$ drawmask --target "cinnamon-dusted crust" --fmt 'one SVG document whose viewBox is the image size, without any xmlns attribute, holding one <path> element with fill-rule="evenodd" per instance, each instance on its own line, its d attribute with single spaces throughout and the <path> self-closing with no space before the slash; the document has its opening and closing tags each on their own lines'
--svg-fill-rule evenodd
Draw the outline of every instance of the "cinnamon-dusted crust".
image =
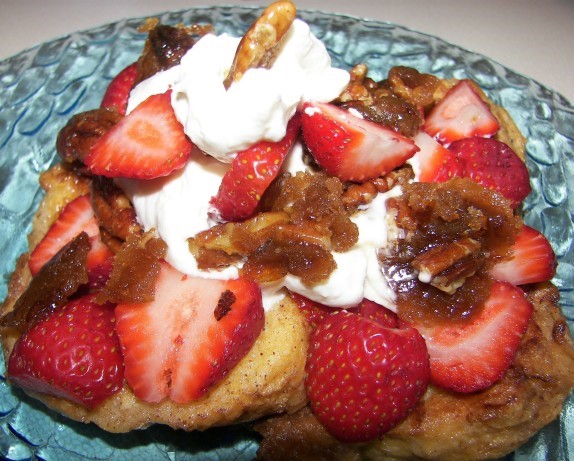
<svg viewBox="0 0 574 461">
<path fill-rule="evenodd" d="M 574 345 L 566 322 L 558 306 L 558 291 L 550 282 L 533 288 L 527 295 L 534 306 L 534 314 L 513 364 L 502 380 L 485 391 L 468 395 L 451 393 L 431 386 L 422 400 L 409 417 L 384 436 L 382 440 L 360 445 L 343 445 L 327 433 L 308 407 L 292 415 L 271 418 L 257 425 L 256 429 L 264 436 L 258 459 L 272 461 L 291 460 L 336 461 L 424 459 L 447 461 L 490 459 L 501 457 L 524 443 L 534 434 L 557 417 L 565 400 L 574 386 Z"/>
<path fill-rule="evenodd" d="M 269 414 L 294 411 L 305 405 L 306 399 L 303 384 L 308 331 L 304 318 L 292 300 L 286 298 L 266 315 L 265 327 L 252 349 L 221 383 L 217 385 L 202 399 L 185 405 L 179 405 L 167 400 L 157 404 L 148 404 L 135 398 L 127 383 L 121 391 L 93 410 L 88 410 L 81 406 L 65 400 L 44 395 L 32 395 L 51 408 L 73 419 L 84 422 L 93 422 L 109 432 L 123 432 L 148 426 L 154 423 L 162 423 L 177 428 L 202 430 L 211 427 L 249 421 Z M 89 192 L 89 181 L 58 164 L 43 174 L 40 182 L 46 194 L 33 221 L 33 229 L 29 237 L 31 250 L 40 241 L 65 205 L 74 198 Z M 27 263 L 29 254 L 24 254 L 19 260 L 8 286 L 8 296 L 2 307 L 2 314 L 12 310 L 14 303 L 30 282 L 31 276 Z M 14 333 L 5 330 L 2 334 L 2 344 L 6 362 L 17 338 Z"/>
</svg>

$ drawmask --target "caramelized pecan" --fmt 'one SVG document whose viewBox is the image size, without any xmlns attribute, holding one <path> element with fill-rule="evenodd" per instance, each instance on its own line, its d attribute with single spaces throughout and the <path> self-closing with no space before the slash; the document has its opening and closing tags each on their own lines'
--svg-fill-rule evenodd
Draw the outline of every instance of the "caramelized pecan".
<svg viewBox="0 0 574 461">
<path fill-rule="evenodd" d="M 193 25 L 188 27 L 180 26 L 175 27 L 167 25 L 158 24 L 157 20 L 153 19 L 148 21 L 142 29 L 142 31 L 147 31 L 148 35 L 142 55 L 138 61 L 138 74 L 136 80 L 136 84 L 150 77 L 160 71 L 166 70 L 180 63 L 182 57 L 195 43 L 198 38 L 212 31 L 212 25 Z"/>
<path fill-rule="evenodd" d="M 83 164 L 86 157 L 90 151 L 91 147 L 107 132 L 121 120 L 123 116 L 114 110 L 105 108 L 101 108 L 74 115 L 62 129 L 58 135 L 56 143 L 56 148 L 59 155 L 66 163 L 73 164 Z"/>
<path fill-rule="evenodd" d="M 411 261 L 411 265 L 418 271 L 418 279 L 424 283 L 431 283 L 437 275 L 449 269 L 462 260 L 466 259 L 479 251 L 481 247 L 480 241 L 470 238 L 463 238 L 449 243 L 434 247 L 420 253 Z"/>
<path fill-rule="evenodd" d="M 94 211 L 101 227 L 107 231 L 111 237 L 115 237 L 121 240 L 126 240 L 130 234 L 141 235 L 143 230 L 138 222 L 134 208 L 128 198 L 118 186 L 111 179 L 100 176 L 95 176 L 92 181 L 91 186 L 91 200 Z"/>
</svg>

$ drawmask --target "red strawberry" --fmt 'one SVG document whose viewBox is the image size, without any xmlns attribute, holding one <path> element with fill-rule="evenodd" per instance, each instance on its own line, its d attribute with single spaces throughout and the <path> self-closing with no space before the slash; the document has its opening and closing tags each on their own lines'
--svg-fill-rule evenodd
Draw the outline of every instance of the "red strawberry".
<svg viewBox="0 0 574 461">
<path fill-rule="evenodd" d="M 171 90 L 163 94 L 152 95 L 138 106 L 96 142 L 92 147 L 85 159 L 85 163 L 94 174 L 110 177 L 121 177 L 143 179 L 150 179 L 168 175 L 174 171 L 183 167 L 188 159 L 193 146 L 183 131 L 183 127 L 176 118 L 171 103 Z"/>
<path fill-rule="evenodd" d="M 525 164 L 509 146 L 502 142 L 493 139 L 477 137 L 472 137 L 459 140 L 454 142 L 449 146 L 449 150 L 455 155 L 459 164 L 460 176 L 469 178 L 485 187 L 498 191 L 510 201 L 513 208 L 519 205 L 531 191 L 528 171 Z"/>
<path fill-rule="evenodd" d="M 124 355 L 126 380 L 138 398 L 147 402 L 158 402 L 167 397 L 175 402 L 183 404 L 199 398 L 228 373 L 250 349 L 263 327 L 264 319 L 260 289 L 256 283 L 243 279 L 224 281 L 187 276 L 162 262 L 154 301 L 146 303 L 121 304 L 116 307 L 117 329 Z"/>
<path fill-rule="evenodd" d="M 339 311 L 324 320 L 311 335 L 306 368 L 307 374 L 306 387 L 312 408 L 317 417 L 332 435 L 345 442 L 356 442 L 372 440 L 382 435 L 403 419 L 416 404 L 425 391 L 429 380 L 429 364 L 425 341 L 414 328 L 399 329 L 386 327 L 368 318 L 346 311 Z"/>
<path fill-rule="evenodd" d="M 221 221 L 239 221 L 250 217 L 255 211 L 263 193 L 279 172 L 282 164 L 293 144 L 298 134 L 300 126 L 300 117 L 297 113 L 288 123 L 285 137 L 279 142 L 262 141 L 243 151 L 239 152 L 233 161 L 230 168 L 224 176 L 216 196 L 212 198 L 211 203 L 218 211 Z"/>
<path fill-rule="evenodd" d="M 314 103 L 306 103 L 303 107 L 301 124 L 305 142 L 318 164 L 330 174 L 336 176 L 344 181 L 352 181 L 361 182 L 381 176 L 403 164 L 418 150 L 413 141 L 388 128 L 360 118 L 351 113 L 330 104 Z"/>
<path fill-rule="evenodd" d="M 110 83 L 105 93 L 101 103 L 101 107 L 108 108 L 115 108 L 118 113 L 125 115 L 127 107 L 130 92 L 137 76 L 137 63 L 133 63 L 121 71 Z"/>
<path fill-rule="evenodd" d="M 316 328 L 325 318 L 338 310 L 339 309 L 330 307 L 309 299 L 297 293 L 291 292 L 291 296 L 305 316 L 312 329 Z"/>
<path fill-rule="evenodd" d="M 99 305 L 94 302 L 92 294 L 72 301 L 35 325 L 18 339 L 10 356 L 8 364 L 8 378 L 17 385 L 29 391 L 43 393 L 70 400 L 90 408 L 94 407 L 118 391 L 123 385 L 123 364 L 118 339 L 114 329 L 115 318 L 112 304 Z"/>
<path fill-rule="evenodd" d="M 504 259 L 494 265 L 489 274 L 495 279 L 508 282 L 516 285 L 520 285 L 540 282 L 552 279 L 556 272 L 557 262 L 555 254 L 550 244 L 544 235 L 538 231 L 528 226 L 524 225 L 513 246 L 511 255 L 506 259 Z"/>
<path fill-rule="evenodd" d="M 363 299 L 356 308 L 349 309 L 349 311 L 354 312 L 361 316 L 369 319 L 389 328 L 399 328 L 399 320 L 396 314 L 383 306 L 378 304 L 373 301 L 367 299 Z"/>
<path fill-rule="evenodd" d="M 87 263 L 89 284 L 92 288 L 102 288 L 108 280 L 112 271 L 114 259 L 114 253 L 109 249 L 107 245 L 103 243 L 99 235 L 98 238 L 90 239 L 91 247 L 88 253 Z"/>
<path fill-rule="evenodd" d="M 420 149 L 409 161 L 413 166 L 415 170 L 419 169 L 418 178 L 419 182 L 442 182 L 460 175 L 459 166 L 457 159 L 450 151 L 429 135 L 420 130 L 413 139 L 415 143 Z"/>
<path fill-rule="evenodd" d="M 362 317 L 368 318 L 384 326 L 391 328 L 397 328 L 399 325 L 399 319 L 395 313 L 376 303 L 365 298 L 355 307 L 347 309 L 347 311 L 357 314 Z M 334 307 L 330 307 L 309 299 L 297 293 L 291 292 L 290 295 L 304 314 L 310 325 L 313 329 L 323 322 L 327 316 L 339 311 L 341 309 Z"/>
<path fill-rule="evenodd" d="M 44 237 L 30 254 L 29 265 L 32 275 L 36 275 L 43 266 L 62 248 L 71 241 L 83 231 L 87 234 L 90 240 L 91 248 L 88 254 L 88 269 L 91 286 L 102 286 L 108 278 L 111 271 L 114 254 L 101 240 L 98 222 L 94 213 L 88 194 L 76 198 L 67 204 L 63 209 Z"/>
<path fill-rule="evenodd" d="M 532 314 L 533 308 L 521 289 L 506 282 L 494 282 L 490 296 L 479 313 L 465 323 L 445 323 L 433 326 L 425 325 L 414 325 L 426 340 L 431 364 L 431 381 L 436 385 L 459 392 L 468 393 L 488 388 L 502 377 L 512 362 Z"/>
<path fill-rule="evenodd" d="M 498 121 L 491 112 L 488 106 L 474 90 L 469 80 L 461 80 L 458 84 L 451 88 L 442 100 L 432 109 L 425 122 L 423 130 L 444 144 L 448 144 L 456 140 L 472 136 L 490 136 L 495 134 L 500 127 Z"/>
</svg>

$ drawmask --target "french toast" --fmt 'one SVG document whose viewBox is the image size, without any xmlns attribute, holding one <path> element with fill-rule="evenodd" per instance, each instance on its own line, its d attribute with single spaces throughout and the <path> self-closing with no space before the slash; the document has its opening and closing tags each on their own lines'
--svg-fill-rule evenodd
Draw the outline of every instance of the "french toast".
<svg viewBox="0 0 574 461">
<path fill-rule="evenodd" d="M 118 304 L 116 324 L 126 368 L 126 382 L 94 407 L 23 385 L 29 393 L 57 411 L 81 422 L 92 422 L 111 432 L 124 432 L 158 423 L 185 430 L 198 430 L 268 418 L 254 426 L 263 436 L 260 459 L 483 459 L 501 456 L 515 449 L 557 416 L 574 385 L 574 348 L 565 319 L 560 313 L 557 290 L 549 283 L 519 282 L 529 314 L 503 373 L 483 388 L 456 392 L 442 387 L 425 375 L 414 404 L 373 442 L 338 441 L 315 416 L 320 411 L 309 408 L 309 345 L 318 320 L 307 316 L 297 295 L 281 291 L 281 299 L 265 309 L 263 326 L 237 347 L 246 349 L 193 398 L 180 401 L 160 389 L 160 399 L 140 392 L 138 370 L 127 373 L 131 366 L 130 334 L 122 338 L 123 322 L 143 305 L 153 306 L 153 294 L 144 301 L 124 298 L 117 286 L 134 281 L 120 271 L 125 249 L 129 266 L 140 265 L 129 249 L 145 247 L 156 226 L 144 221 L 141 205 L 137 205 L 139 181 L 164 181 L 153 175 L 179 176 L 178 169 L 200 158 L 180 131 L 175 155 L 149 169 L 127 150 L 128 165 L 111 155 L 108 132 L 121 133 L 129 146 L 123 123 L 134 115 L 115 114 L 118 107 L 105 107 L 74 119 L 61 133 L 57 146 L 63 162 L 41 175 L 45 196 L 33 221 L 28 253 L 21 257 L 9 285 L 9 294 L 3 305 L 2 342 L 6 361 L 14 372 L 11 378 L 18 384 L 19 361 L 13 358 L 15 345 L 50 313 L 43 312 L 23 326 L 11 313 L 39 277 L 31 272 L 32 256 L 71 203 L 90 194 L 102 241 L 116 256 L 109 280 L 88 281 L 88 290 L 104 294 L 102 300 Z M 366 67 L 358 66 L 351 70 L 351 81 L 332 106 L 308 100 L 298 106 L 280 141 L 246 149 L 233 158 L 209 211 L 218 223 L 185 241 L 203 272 L 239 267 L 241 278 L 254 279 L 264 288 L 295 273 L 303 282 L 305 294 L 340 263 L 332 255 L 350 250 L 359 241 L 354 219 L 384 193 L 407 225 L 395 232 L 398 236 L 409 226 L 399 199 L 390 191 L 407 190 L 424 165 L 420 158 L 406 165 L 420 148 L 411 139 L 424 130 L 430 134 L 429 114 L 459 88 L 482 101 L 472 103 L 491 116 L 496 128 L 479 137 L 505 144 L 522 162 L 525 157 L 525 141 L 507 112 L 494 104 L 472 81 L 442 80 L 405 68 L 394 68 L 385 82 L 374 82 L 366 77 Z M 368 126 L 382 141 L 398 140 L 400 161 L 373 174 L 361 165 L 341 166 L 324 159 L 322 143 L 313 142 L 313 116 L 335 117 L 341 108 L 352 115 L 353 124 Z M 133 85 L 177 66 L 189 48 L 196 44 L 177 28 L 162 29 L 150 24 L 150 35 L 170 36 L 180 50 L 168 65 L 152 59 L 154 52 L 148 41 Z M 507 242 L 498 259 L 506 257 L 522 225 L 517 208 L 528 189 L 519 180 L 510 186 L 512 196 L 501 198 L 499 192 L 477 192 L 505 211 Z M 309 170 L 306 174 L 279 171 L 279 167 L 302 129 L 303 157 Z M 250 168 L 264 151 L 276 157 L 264 165 L 262 177 L 273 170 L 242 202 L 233 198 L 246 192 L 239 186 L 254 173 Z M 276 57 L 275 43 L 260 56 L 233 65 L 235 76 L 224 83 L 228 90 L 248 67 L 267 68 Z M 153 112 L 170 111 L 170 94 L 181 90 L 175 84 L 165 93 L 148 96 L 132 113 Z M 441 287 L 453 294 L 492 256 L 475 249 L 475 239 L 470 244 L 473 270 Z M 240 302 L 230 289 L 223 290 L 213 314 L 218 322 L 227 320 Z M 79 146 L 74 139 L 84 123 L 95 123 L 96 139 Z M 449 177 L 443 190 L 478 190 Z M 157 280 L 143 260 L 134 278 Z M 161 369 L 166 387 L 175 387 L 175 370 Z M 244 38 L 246 42 L 263 40 L 256 26 Z M 280 2 L 279 8 L 293 22 L 290 2 Z M 173 349 L 179 349 L 190 337 L 173 339 Z M 99 120 L 109 116 L 110 127 L 98 127 Z M 413 321 L 398 307 L 401 322 Z M 372 125 L 393 129 L 381 135 Z M 378 255 L 382 267 L 392 254 Z M 132 204 L 136 210 L 125 222 L 123 211 L 132 212 Z M 433 135 L 448 148 L 451 141 Z M 386 110 L 399 100 L 400 110 Z M 196 277 L 196 273 L 180 275 L 182 280 Z M 155 257 L 162 268 L 166 255 Z M 422 274 L 430 265 L 419 261 Z M 353 309 L 350 302 L 335 307 Z M 448 175 L 466 175 L 449 170 Z M 470 228 L 483 218 L 472 220 Z"/>
</svg>

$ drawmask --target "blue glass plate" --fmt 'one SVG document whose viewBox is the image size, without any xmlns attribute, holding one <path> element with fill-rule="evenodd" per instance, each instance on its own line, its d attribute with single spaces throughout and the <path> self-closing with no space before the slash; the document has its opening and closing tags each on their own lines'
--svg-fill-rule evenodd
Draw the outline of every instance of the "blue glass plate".
<svg viewBox="0 0 574 461">
<path fill-rule="evenodd" d="M 327 45 L 336 66 L 349 68 L 356 63 L 367 63 L 374 79 L 384 78 L 393 65 L 406 65 L 444 77 L 471 78 L 477 81 L 495 101 L 507 108 L 528 139 L 528 162 L 534 191 L 525 202 L 525 221 L 548 235 L 560 260 L 556 281 L 562 296 L 562 304 L 572 329 L 574 317 L 574 230 L 573 223 L 574 195 L 568 193 L 574 173 L 574 106 L 559 94 L 482 56 L 449 44 L 440 39 L 409 30 L 393 24 L 318 12 L 301 11 L 300 16 L 312 25 L 313 32 Z M 2 275 L 0 298 L 6 296 L 6 283 L 18 256 L 26 250 L 26 235 L 30 230 L 31 219 L 41 197 L 37 176 L 55 161 L 55 135 L 72 114 L 97 107 L 109 80 L 140 54 L 146 36 L 136 31 L 144 18 L 136 18 L 65 36 L 23 52 L 0 63 L 0 267 Z M 127 434 L 108 434 L 94 426 L 71 422 L 8 386 L 3 378 L 4 364 L 0 360 L 0 458 L 12 460 L 188 460 L 249 460 L 254 458 L 257 448 L 257 438 L 245 428 L 218 429 L 200 433 L 187 433 L 160 426 Z M 574 460 L 574 403 L 572 397 L 559 418 L 508 459 L 523 460 Z M 241 36 L 259 13 L 258 9 L 246 7 L 209 7 L 166 13 L 159 17 L 163 23 L 213 23 L 218 31 Z"/>
</svg>

